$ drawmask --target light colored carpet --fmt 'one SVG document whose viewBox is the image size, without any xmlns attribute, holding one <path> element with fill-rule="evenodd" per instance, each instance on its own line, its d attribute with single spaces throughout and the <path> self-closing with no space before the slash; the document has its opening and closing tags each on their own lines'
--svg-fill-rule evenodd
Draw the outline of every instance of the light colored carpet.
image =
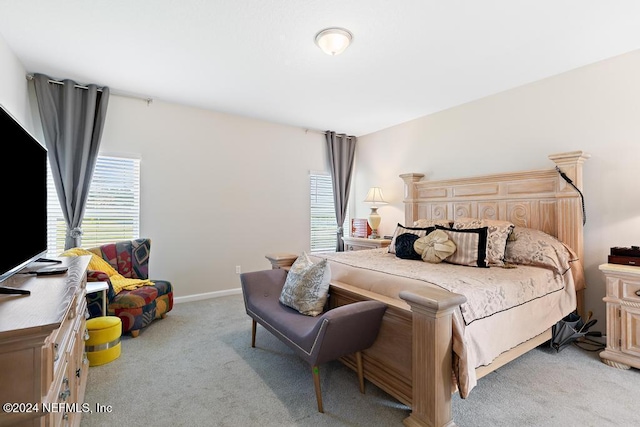
<svg viewBox="0 0 640 427">
<path fill-rule="evenodd" d="M 95 411 L 95 404 L 112 406 L 111 412 L 84 414 L 81 426 L 262 426 L 401 426 L 403 419 L 409 415 L 409 409 L 370 383 L 366 383 L 366 394 L 359 393 L 356 374 L 338 362 L 324 364 L 320 370 L 325 414 L 318 413 L 310 368 L 268 332 L 258 326 L 257 348 L 250 347 L 251 321 L 245 313 L 241 295 L 177 304 L 165 319 L 154 322 L 136 338 L 123 337 L 121 358 L 104 366 L 91 367 L 85 400 Z M 640 391 L 640 370 L 616 370 L 600 362 L 597 355 L 570 346 L 558 354 L 541 346 L 482 379 L 466 401 L 454 396 L 453 409 L 457 426 L 637 426 Z"/>
</svg>

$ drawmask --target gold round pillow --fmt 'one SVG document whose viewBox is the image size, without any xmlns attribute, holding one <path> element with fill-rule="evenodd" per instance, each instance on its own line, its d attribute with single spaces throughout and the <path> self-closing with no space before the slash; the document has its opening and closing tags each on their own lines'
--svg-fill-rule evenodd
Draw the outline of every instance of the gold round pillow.
<svg viewBox="0 0 640 427">
<path fill-rule="evenodd" d="M 439 263 L 455 252 L 456 246 L 454 242 L 450 240 L 446 232 L 442 230 L 436 230 L 425 236 L 418 239 L 414 242 L 414 250 L 421 255 L 422 260 L 431 263 Z"/>
</svg>

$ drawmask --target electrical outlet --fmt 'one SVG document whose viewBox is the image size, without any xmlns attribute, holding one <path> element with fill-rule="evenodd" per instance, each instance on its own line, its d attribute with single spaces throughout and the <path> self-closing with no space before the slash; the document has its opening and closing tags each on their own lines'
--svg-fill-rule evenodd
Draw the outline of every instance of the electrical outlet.
<svg viewBox="0 0 640 427">
<path fill-rule="evenodd" d="M 236 274 L 241 274 L 241 267 L 242 266 L 238 265 L 236 267 Z"/>
</svg>

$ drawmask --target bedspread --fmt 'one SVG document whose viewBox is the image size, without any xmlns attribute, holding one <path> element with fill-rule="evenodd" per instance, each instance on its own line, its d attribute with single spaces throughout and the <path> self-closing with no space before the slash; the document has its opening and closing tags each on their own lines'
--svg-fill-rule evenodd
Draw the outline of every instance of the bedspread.
<svg viewBox="0 0 640 427">
<path fill-rule="evenodd" d="M 477 382 L 475 368 L 489 364 L 502 353 L 542 333 L 575 308 L 576 302 L 574 282 L 571 271 L 561 275 L 549 269 L 521 265 L 508 269 L 499 267 L 481 268 L 454 265 L 445 263 L 433 264 L 421 261 L 401 259 L 383 249 L 335 253 L 320 253 L 313 256 L 329 259 L 333 279 L 389 297 L 399 299 L 399 292 L 405 290 L 416 290 L 425 286 L 438 287 L 463 295 L 468 299 L 453 314 L 453 358 L 454 372 L 461 397 L 466 397 Z"/>
<path fill-rule="evenodd" d="M 365 269 L 428 282 L 449 291 L 464 295 L 468 299 L 460 308 L 465 325 L 494 314 L 520 305 L 553 292 L 562 291 L 565 286 L 563 277 L 548 269 L 521 266 L 520 268 L 479 268 L 442 263 L 436 264 L 413 260 L 401 259 L 386 253 L 384 248 L 375 250 L 357 251 L 341 253 L 327 253 L 319 255 L 331 261 Z"/>
</svg>

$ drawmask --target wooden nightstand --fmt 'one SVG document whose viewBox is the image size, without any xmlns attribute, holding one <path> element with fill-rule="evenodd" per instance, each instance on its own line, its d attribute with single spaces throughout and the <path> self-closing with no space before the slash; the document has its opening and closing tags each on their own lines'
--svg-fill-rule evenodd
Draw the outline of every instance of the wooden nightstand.
<svg viewBox="0 0 640 427">
<path fill-rule="evenodd" d="M 345 245 L 345 251 L 351 251 L 368 249 L 381 248 L 388 247 L 392 240 L 386 239 L 372 239 L 353 237 L 342 237 Z"/>
<path fill-rule="evenodd" d="M 627 369 L 631 367 L 640 368 L 640 267 L 614 264 L 603 264 L 598 267 L 603 273 L 606 279 L 606 295 L 603 299 L 606 304 L 606 321 L 607 347 L 600 355 L 604 363 L 616 368 Z"/>
</svg>

